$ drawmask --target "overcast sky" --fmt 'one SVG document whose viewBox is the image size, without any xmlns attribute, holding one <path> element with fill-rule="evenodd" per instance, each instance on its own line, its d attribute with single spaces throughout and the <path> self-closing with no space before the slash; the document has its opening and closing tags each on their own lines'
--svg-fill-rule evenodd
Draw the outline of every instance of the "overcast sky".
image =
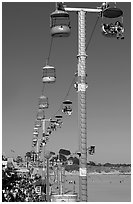
<svg viewBox="0 0 133 204">
<path fill-rule="evenodd" d="M 12 156 L 11 149 L 15 151 L 14 156 L 19 154 L 24 156 L 26 152 L 31 150 L 33 132 L 38 106 L 38 99 L 41 95 L 42 85 L 42 70 L 49 52 L 51 36 L 50 35 L 50 15 L 55 9 L 55 3 L 51 2 L 4 2 L 2 8 L 2 103 L 2 150 L 8 156 Z M 92 160 L 96 162 L 130 163 L 131 156 L 131 110 L 130 106 L 131 94 L 130 95 L 131 87 L 131 2 L 118 2 L 117 6 L 123 10 L 124 14 L 125 39 L 107 38 L 101 34 L 101 18 L 98 22 L 87 51 L 86 68 L 88 88 L 87 91 L 87 145 L 96 145 L 96 153 L 92 156 L 88 156 L 88 160 Z M 56 113 L 62 103 L 65 96 L 69 88 L 77 68 L 77 13 L 70 12 L 71 28 L 71 35 L 67 38 L 54 38 L 53 41 L 49 63 L 56 68 L 56 83 L 45 85 L 45 95 L 49 100 L 49 107 L 45 112 L 46 118 L 50 117 Z M 51 135 L 46 148 L 57 153 L 60 148 L 64 148 L 68 149 L 72 152 L 78 151 L 78 118 L 77 111 L 78 106 L 77 102 L 78 96 L 73 86 L 67 98 L 73 102 L 73 112 L 72 116 L 63 116 L 63 126 Z M 88 42 L 97 18 L 97 13 L 86 14 L 86 43 Z M 91 2 L 70 2 L 66 4 L 69 7 L 78 7 L 95 8 L 102 4 L 98 2 L 89 3 Z M 42 137 L 41 130 L 38 138 Z M 113 23 L 117 20 L 113 18 Z"/>
</svg>

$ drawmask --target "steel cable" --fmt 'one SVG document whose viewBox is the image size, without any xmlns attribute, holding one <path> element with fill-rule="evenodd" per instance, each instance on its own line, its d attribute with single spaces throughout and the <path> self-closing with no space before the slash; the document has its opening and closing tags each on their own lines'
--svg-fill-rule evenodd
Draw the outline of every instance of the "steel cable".
<svg viewBox="0 0 133 204">
<path fill-rule="evenodd" d="M 90 43 L 95 30 L 97 24 L 100 16 L 98 16 L 98 17 L 93 28 L 91 35 L 86 47 L 86 52 Z"/>
<path fill-rule="evenodd" d="M 51 37 L 50 46 L 50 47 L 47 59 L 47 64 L 49 64 L 50 56 L 52 48 L 53 41 L 53 37 Z"/>
</svg>

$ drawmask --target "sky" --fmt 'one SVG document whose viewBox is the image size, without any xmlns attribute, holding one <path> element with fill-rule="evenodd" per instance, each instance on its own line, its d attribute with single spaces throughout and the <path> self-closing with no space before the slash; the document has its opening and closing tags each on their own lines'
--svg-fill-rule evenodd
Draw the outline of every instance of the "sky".
<svg viewBox="0 0 133 204">
<path fill-rule="evenodd" d="M 38 109 L 38 102 L 41 95 L 42 87 L 42 69 L 45 64 L 49 53 L 51 40 L 50 29 L 50 15 L 55 9 L 55 2 L 3 2 L 2 5 L 2 151 L 8 156 L 15 156 L 19 155 L 24 156 L 26 152 L 31 150 L 33 134 L 33 130 Z M 131 163 L 131 2 L 118 2 L 116 6 L 123 10 L 124 16 L 125 39 L 107 38 L 102 35 L 101 30 L 101 25 L 102 21 L 100 17 L 87 50 L 86 68 L 88 88 L 86 92 L 87 96 L 87 146 L 96 145 L 96 153 L 92 156 L 88 155 L 88 160 L 96 162 Z M 70 11 L 71 35 L 65 38 L 53 38 L 49 64 L 55 67 L 56 71 L 56 82 L 52 84 L 46 84 L 44 92 L 49 100 L 49 108 L 44 112 L 47 119 L 55 114 L 61 105 L 73 79 L 74 74 L 77 70 L 77 26 L 77 14 Z M 73 102 L 73 112 L 71 116 L 67 116 L 63 115 L 63 126 L 51 134 L 46 148 L 57 153 L 61 147 L 74 152 L 78 150 L 79 143 L 78 136 L 78 96 L 76 90 L 72 86 L 67 98 Z M 86 13 L 86 45 L 89 40 L 96 21 L 98 16 L 96 13 Z M 66 2 L 67 7 L 72 7 L 95 8 L 102 4 L 99 2 Z M 39 138 L 42 138 L 42 131 L 40 128 Z M 63 114 L 60 110 L 57 114 Z M 113 18 L 113 23 L 117 20 Z M 108 19 L 103 19 L 107 22 Z"/>
</svg>

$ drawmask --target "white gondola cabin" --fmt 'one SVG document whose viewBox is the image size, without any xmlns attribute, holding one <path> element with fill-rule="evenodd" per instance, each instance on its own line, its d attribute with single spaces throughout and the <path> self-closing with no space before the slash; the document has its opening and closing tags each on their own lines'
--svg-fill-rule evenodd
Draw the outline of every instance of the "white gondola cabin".
<svg viewBox="0 0 133 204">
<path fill-rule="evenodd" d="M 52 83 L 56 81 L 56 77 L 55 68 L 53 66 L 47 65 L 43 67 L 43 75 L 42 79 L 43 83 Z"/>
<path fill-rule="evenodd" d="M 39 133 L 35 131 L 33 131 L 33 135 L 37 137 L 38 137 Z"/>
<path fill-rule="evenodd" d="M 37 115 L 37 120 L 43 120 L 44 118 L 44 113 L 43 109 L 39 109 Z"/>
<path fill-rule="evenodd" d="M 42 125 L 42 121 L 40 120 L 36 120 L 35 123 L 35 127 L 40 128 Z"/>
<path fill-rule="evenodd" d="M 51 26 L 51 36 L 54 37 L 68 37 L 70 34 L 70 20 L 69 15 L 66 11 L 60 10 L 56 10 L 51 14 L 50 18 L 51 22 L 50 28 Z"/>
<path fill-rule="evenodd" d="M 33 138 L 32 142 L 35 147 L 37 143 L 37 139 L 35 138 Z"/>
<path fill-rule="evenodd" d="M 70 116 L 72 113 L 73 112 L 72 107 L 72 102 L 69 100 L 65 100 L 63 103 L 63 105 L 62 112 Z"/>
<path fill-rule="evenodd" d="M 37 132 L 38 134 L 39 130 L 37 127 L 36 127 L 34 127 L 34 132 Z"/>
<path fill-rule="evenodd" d="M 117 5 L 115 3 L 114 7 L 110 7 L 108 3 L 108 6 L 106 6 L 103 8 L 102 15 L 102 34 L 107 37 L 116 37 L 117 39 L 122 38 L 120 39 L 124 39 L 124 35 L 122 34 L 124 34 L 123 19 L 123 11 L 115 6 Z M 116 19 L 117 17 L 117 21 L 114 21 L 113 23 L 112 19 Z M 107 20 L 109 22 L 106 22 L 106 18 Z M 108 20 L 111 19 L 111 22 Z"/>
<path fill-rule="evenodd" d="M 39 109 L 43 109 L 48 108 L 49 104 L 48 103 L 48 98 L 46 96 L 42 95 L 39 99 Z"/>
</svg>

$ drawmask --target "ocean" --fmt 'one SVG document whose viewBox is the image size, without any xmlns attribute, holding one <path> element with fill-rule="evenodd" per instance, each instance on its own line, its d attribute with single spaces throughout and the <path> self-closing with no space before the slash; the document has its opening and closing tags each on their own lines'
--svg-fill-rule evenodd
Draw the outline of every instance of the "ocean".
<svg viewBox="0 0 133 204">
<path fill-rule="evenodd" d="M 88 202 L 131 202 L 131 175 L 125 175 L 115 174 L 117 175 L 109 174 L 94 174 L 96 175 L 91 174 L 87 176 L 89 177 L 87 179 L 88 188 L 87 186 L 88 192 Z M 79 179 L 78 175 L 67 175 L 66 178 L 65 186 L 64 187 L 65 192 L 70 193 L 75 191 L 75 193 L 78 193 L 79 185 Z M 74 182 L 75 180 L 75 184 L 74 186 Z"/>
</svg>

